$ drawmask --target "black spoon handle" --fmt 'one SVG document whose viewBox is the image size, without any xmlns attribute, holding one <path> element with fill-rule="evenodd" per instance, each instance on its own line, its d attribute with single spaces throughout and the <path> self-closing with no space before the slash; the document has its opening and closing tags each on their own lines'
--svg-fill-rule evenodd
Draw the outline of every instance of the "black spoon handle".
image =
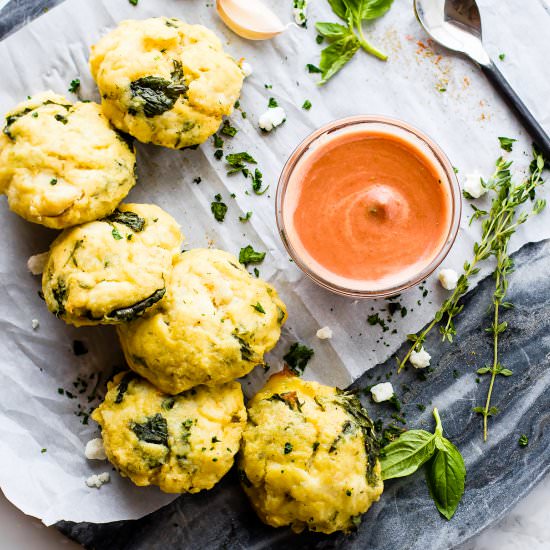
<svg viewBox="0 0 550 550">
<path fill-rule="evenodd" d="M 550 138 L 545 131 L 509 84 L 502 74 L 492 62 L 487 65 L 481 65 L 481 69 L 488 79 L 499 92 L 508 105 L 512 108 L 530 134 L 536 144 L 546 159 L 550 159 Z"/>
</svg>

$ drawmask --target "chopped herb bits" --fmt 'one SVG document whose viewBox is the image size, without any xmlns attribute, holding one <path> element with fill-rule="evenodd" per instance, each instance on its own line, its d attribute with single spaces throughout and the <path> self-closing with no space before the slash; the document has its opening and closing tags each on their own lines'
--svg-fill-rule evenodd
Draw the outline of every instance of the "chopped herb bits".
<svg viewBox="0 0 550 550">
<path fill-rule="evenodd" d="M 311 101 L 308 99 L 306 99 L 303 104 L 302 107 L 302 109 L 309 111 L 311 109 L 312 105 Z"/>
<path fill-rule="evenodd" d="M 245 265 L 253 263 L 260 263 L 264 260 L 266 253 L 262 252 L 255 251 L 251 245 L 247 245 L 247 246 L 241 249 L 239 255 L 239 262 Z"/>
<path fill-rule="evenodd" d="M 77 93 L 80 88 L 81 84 L 80 80 L 78 79 L 73 79 L 70 83 L 68 90 L 71 93 Z"/>
<path fill-rule="evenodd" d="M 213 214 L 215 219 L 219 222 L 223 222 L 227 213 L 228 207 L 222 200 L 222 196 L 218 193 L 215 197 L 215 201 L 211 202 L 211 210 Z"/>
<path fill-rule="evenodd" d="M 290 346 L 289 351 L 282 357 L 288 366 L 296 375 L 300 376 L 304 371 L 307 365 L 314 354 L 314 350 L 298 342 L 295 342 Z"/>
</svg>

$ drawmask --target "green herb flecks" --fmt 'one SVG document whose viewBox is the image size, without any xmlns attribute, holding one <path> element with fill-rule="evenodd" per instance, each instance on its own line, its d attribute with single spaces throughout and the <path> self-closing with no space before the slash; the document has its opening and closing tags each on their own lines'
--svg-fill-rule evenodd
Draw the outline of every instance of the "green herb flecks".
<svg viewBox="0 0 550 550">
<path fill-rule="evenodd" d="M 130 428 L 135 434 L 139 440 L 148 443 L 162 445 L 168 447 L 168 428 L 166 419 L 159 413 L 149 417 L 142 423 L 130 422 Z"/>
<path fill-rule="evenodd" d="M 141 316 L 149 308 L 162 299 L 166 292 L 165 288 L 157 290 L 148 297 L 130 306 L 111 311 L 106 317 L 106 319 L 124 322 L 129 322 Z"/>
<path fill-rule="evenodd" d="M 286 392 L 279 394 L 274 394 L 267 398 L 268 401 L 278 401 L 283 403 L 291 410 L 297 412 L 302 412 L 301 405 L 303 404 L 299 401 L 296 390 L 290 392 Z"/>
<path fill-rule="evenodd" d="M 124 396 L 128 389 L 130 384 L 137 376 L 132 372 L 127 372 L 123 377 L 120 382 L 117 388 L 117 394 L 114 403 L 119 405 L 123 400 Z"/>
<path fill-rule="evenodd" d="M 529 443 L 529 440 L 527 436 L 528 435 L 522 434 L 518 440 L 518 445 L 521 447 L 527 447 Z"/>
<path fill-rule="evenodd" d="M 141 232 L 145 227 L 146 220 L 137 214 L 133 212 L 129 211 L 121 211 L 116 209 L 113 213 L 105 218 L 105 222 L 106 221 L 113 223 L 119 223 L 125 225 L 135 232 Z"/>
<path fill-rule="evenodd" d="M 243 223 L 249 221 L 252 216 L 253 213 L 251 211 L 247 211 L 244 216 L 239 216 L 239 221 L 241 221 Z"/>
<path fill-rule="evenodd" d="M 277 101 L 275 98 L 271 97 L 270 96 L 268 103 L 268 108 L 275 108 L 279 106 Z"/>
<path fill-rule="evenodd" d="M 508 152 L 511 152 L 513 147 L 513 143 L 517 141 L 516 139 L 500 136 L 502 137 L 498 137 L 499 142 L 502 149 Z"/>
<path fill-rule="evenodd" d="M 225 120 L 223 124 L 221 129 L 221 133 L 229 137 L 234 137 L 238 132 L 237 128 L 233 127 L 228 120 Z M 223 147 L 223 143 L 222 141 L 222 145 Z"/>
<path fill-rule="evenodd" d="M 215 195 L 215 200 L 211 204 L 211 211 L 215 219 L 219 222 L 223 222 L 228 209 L 228 207 L 222 200 L 222 196 L 219 194 Z"/>
<path fill-rule="evenodd" d="M 3 129 L 3 133 L 7 136 L 14 141 L 15 137 L 11 132 L 11 126 L 21 118 L 30 113 L 38 114 L 34 112 L 42 106 L 51 105 L 56 105 L 60 106 L 64 108 L 68 111 L 72 106 L 67 104 L 62 104 L 55 102 L 51 100 L 47 100 L 39 105 L 32 107 L 28 107 L 18 112 L 8 116 L 5 118 L 6 123 Z"/>
<path fill-rule="evenodd" d="M 248 341 L 243 337 L 246 335 L 238 333 L 236 330 L 232 333 L 234 338 L 239 342 L 240 348 L 241 357 L 244 361 L 253 362 L 259 362 L 259 358 L 258 356 L 251 347 Z"/>
<path fill-rule="evenodd" d="M 290 347 L 288 352 L 284 355 L 283 359 L 292 371 L 299 376 L 303 373 L 308 363 L 314 354 L 314 350 L 298 342 L 294 342 Z"/>
<path fill-rule="evenodd" d="M 245 265 L 261 263 L 264 259 L 267 253 L 263 252 L 259 252 L 255 250 L 251 245 L 247 245 L 247 246 L 241 249 L 239 255 L 239 262 Z"/>
<path fill-rule="evenodd" d="M 265 314 L 266 312 L 260 302 L 256 302 L 258 303 L 251 305 L 252 308 L 258 312 L 262 314 Z"/>
<path fill-rule="evenodd" d="M 313 74 L 322 73 L 322 70 L 318 67 L 312 64 L 307 64 L 306 67 L 309 73 Z"/>
<path fill-rule="evenodd" d="M 292 444 L 290 442 L 286 442 L 284 446 L 284 447 L 283 451 L 285 455 L 288 454 L 289 454 L 292 452 L 293 448 Z"/>
<path fill-rule="evenodd" d="M 189 441 L 191 434 L 191 429 L 193 426 L 195 422 L 193 419 L 187 419 L 181 424 L 182 430 L 182 432 L 181 439 L 184 445 L 189 445 Z"/>
<path fill-rule="evenodd" d="M 186 94 L 188 87 L 185 83 L 182 67 L 179 61 L 174 60 L 174 69 L 171 75 L 172 80 L 156 76 L 148 76 L 137 79 L 130 84 L 130 91 L 133 99 L 132 103 L 132 107 L 136 112 L 140 110 L 149 118 L 160 115 L 169 110 L 171 110 L 178 99 Z"/>
<path fill-rule="evenodd" d="M 65 303 L 67 298 L 68 293 L 68 289 L 64 279 L 58 278 L 56 286 L 52 288 L 52 294 L 57 306 L 56 310 L 53 312 L 58 318 L 66 313 L 65 307 Z"/>
<path fill-rule="evenodd" d="M 111 232 L 114 239 L 117 240 L 122 240 L 123 238 L 123 237 L 120 233 L 116 227 L 113 227 Z"/>
<path fill-rule="evenodd" d="M 311 109 L 312 105 L 311 101 L 308 99 L 306 99 L 303 104 L 302 107 L 302 109 L 309 111 Z"/>
<path fill-rule="evenodd" d="M 376 467 L 380 449 L 378 438 L 377 438 L 374 424 L 368 415 L 357 396 L 348 392 L 338 390 L 333 402 L 344 409 L 355 425 L 362 433 L 367 459 L 367 467 L 366 476 L 370 483 L 375 483 L 379 480 L 376 471 Z M 349 434 L 350 428 L 347 429 Z"/>
<path fill-rule="evenodd" d="M 438 510 L 446 519 L 450 520 L 454 514 L 464 492 L 466 472 L 463 458 L 457 448 L 447 439 L 443 435 L 443 430 L 437 408 L 432 411 L 436 422 L 435 433 L 431 433 L 423 430 L 410 430 L 402 434 L 394 441 L 382 449 L 381 459 L 382 475 L 383 480 L 404 477 L 412 474 L 425 464 L 426 479 L 428 487 Z"/>
<path fill-rule="evenodd" d="M 70 83 L 68 90 L 71 93 L 77 93 L 80 88 L 81 84 L 80 80 L 78 79 L 73 79 Z"/>
<path fill-rule="evenodd" d="M 525 223 L 531 216 L 540 212 L 545 206 L 545 200 L 536 200 L 531 211 L 518 213 L 519 207 L 530 200 L 534 200 L 537 188 L 543 185 L 542 172 L 545 165 L 544 157 L 534 150 L 528 179 L 513 184 L 510 169 L 512 163 L 499 158 L 496 163 L 496 170 L 485 186 L 494 194 L 489 212 L 475 207 L 470 223 L 478 219 L 482 220 L 482 233 L 480 241 L 474 244 L 472 260 L 464 262 L 463 272 L 459 278 L 456 288 L 451 295 L 442 305 L 429 325 L 420 334 L 409 334 L 408 339 L 413 343 L 404 358 L 399 363 L 398 372 L 402 370 L 409 359 L 412 352 L 421 348 L 427 336 L 435 326 L 440 324 L 441 339 L 451 342 L 456 334 L 454 319 L 462 310 L 461 298 L 469 289 L 469 280 L 479 272 L 479 263 L 493 256 L 501 266 L 495 271 L 504 271 L 505 282 L 510 269 L 506 246 L 511 236 L 521 224 Z M 497 288 L 495 292 L 500 301 L 503 295 L 502 290 Z M 491 374 L 498 375 L 498 367 L 494 373 L 490 369 Z M 498 330 L 505 330 L 505 325 Z M 487 409 L 487 414 L 491 411 Z"/>
<path fill-rule="evenodd" d="M 331 44 L 322 50 L 319 66 L 322 78 L 319 84 L 324 84 L 335 74 L 354 56 L 358 49 L 362 48 L 368 53 L 383 61 L 388 57 L 369 43 L 364 35 L 363 28 L 364 22 L 376 19 L 385 14 L 391 7 L 393 0 L 329 0 L 333 12 L 347 24 L 316 22 L 316 29 L 319 35 L 327 39 Z"/>
</svg>

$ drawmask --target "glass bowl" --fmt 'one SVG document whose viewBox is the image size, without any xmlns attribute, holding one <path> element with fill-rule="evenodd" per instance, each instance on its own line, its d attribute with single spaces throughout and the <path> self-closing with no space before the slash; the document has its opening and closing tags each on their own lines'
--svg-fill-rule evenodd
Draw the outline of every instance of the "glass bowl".
<svg viewBox="0 0 550 550">
<path fill-rule="evenodd" d="M 321 286 L 339 295 L 360 298 L 374 298 L 392 296 L 420 283 L 436 270 L 450 251 L 458 232 L 461 214 L 461 193 L 459 184 L 450 161 L 438 145 L 427 135 L 403 121 L 383 116 L 373 115 L 362 115 L 337 120 L 322 127 L 310 135 L 298 145 L 286 163 L 279 179 L 276 198 L 276 216 L 278 229 L 282 240 L 289 254 L 298 267 L 311 279 Z M 298 185 L 299 181 L 293 181 L 293 174 L 308 155 L 314 152 L 332 138 L 344 132 L 363 130 L 394 135 L 406 141 L 415 148 L 420 150 L 436 171 L 442 182 L 447 185 L 449 205 L 449 218 L 447 234 L 435 256 L 429 262 L 416 272 L 396 279 L 386 286 L 370 285 L 365 281 L 347 279 L 343 282 L 343 278 L 321 266 L 299 245 L 297 236 L 288 231 L 289 221 L 294 212 L 287 204 L 289 195 L 297 195 L 293 185 Z"/>
</svg>

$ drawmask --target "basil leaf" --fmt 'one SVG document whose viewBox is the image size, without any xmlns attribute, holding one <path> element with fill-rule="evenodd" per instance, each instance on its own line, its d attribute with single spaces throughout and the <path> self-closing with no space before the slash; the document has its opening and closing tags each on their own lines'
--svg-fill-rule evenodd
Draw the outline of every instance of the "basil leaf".
<svg viewBox="0 0 550 550">
<path fill-rule="evenodd" d="M 328 0 L 329 3 L 334 13 L 339 17 L 344 20 L 346 20 L 346 15 L 347 9 L 346 4 L 344 0 Z"/>
<path fill-rule="evenodd" d="M 464 461 L 459 451 L 450 441 L 445 438 L 439 438 L 438 445 L 438 450 L 432 460 L 428 463 L 426 471 L 426 479 L 428 487 L 438 510 L 446 519 L 450 520 L 454 514 L 464 492 L 466 472 Z"/>
<path fill-rule="evenodd" d="M 324 84 L 333 76 L 350 60 L 360 47 L 359 40 L 353 35 L 349 35 L 344 38 L 333 43 L 322 51 L 319 66 L 322 72 L 322 78 L 319 84 Z"/>
<path fill-rule="evenodd" d="M 364 20 L 372 20 L 380 17 L 386 13 L 392 6 L 393 0 L 363 0 L 361 10 L 361 18 Z"/>
<path fill-rule="evenodd" d="M 319 22 L 315 24 L 315 26 L 318 33 L 323 36 L 330 40 L 339 40 L 351 34 L 348 28 L 342 25 L 335 23 L 331 23 Z"/>
<path fill-rule="evenodd" d="M 407 476 L 413 473 L 421 466 L 431 458 L 434 453 L 436 436 L 424 430 L 411 430 L 404 433 L 396 440 L 388 445 L 382 450 L 381 463 L 383 480 Z"/>
</svg>

